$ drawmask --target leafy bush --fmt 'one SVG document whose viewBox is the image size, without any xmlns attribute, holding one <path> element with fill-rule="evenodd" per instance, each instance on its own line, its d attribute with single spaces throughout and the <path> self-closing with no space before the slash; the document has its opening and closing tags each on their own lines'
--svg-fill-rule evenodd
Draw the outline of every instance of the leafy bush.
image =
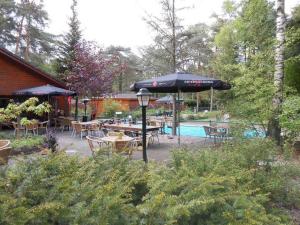
<svg viewBox="0 0 300 225">
<path fill-rule="evenodd" d="M 295 137 L 299 136 L 300 130 L 300 97 L 298 96 L 291 96 L 293 97 L 288 97 L 285 101 L 283 105 L 283 111 L 281 115 L 280 116 L 280 121 L 281 125 L 285 130 L 285 135 L 289 137 L 292 141 Z"/>
<path fill-rule="evenodd" d="M 188 100 L 185 100 L 184 103 L 185 105 L 191 108 L 194 107 L 196 107 L 197 103 L 196 100 L 190 100 L 192 99 Z"/>
<path fill-rule="evenodd" d="M 13 139 L 11 144 L 12 148 L 16 149 L 29 148 L 40 146 L 44 143 L 44 137 L 42 136 L 31 136 L 27 137 L 23 137 L 18 139 Z"/>
<path fill-rule="evenodd" d="M 197 101 L 195 100 L 189 99 L 184 101 L 185 105 L 191 108 L 193 108 L 197 106 Z M 201 99 L 199 102 L 199 107 L 209 107 L 210 105 L 210 101 L 207 99 Z"/>
<path fill-rule="evenodd" d="M 109 117 L 110 118 L 115 116 L 115 112 L 120 111 L 122 111 L 122 107 L 120 103 L 116 101 L 115 101 L 112 99 L 105 99 L 103 104 L 103 108 L 104 108 L 103 114 L 105 117 Z"/>
<path fill-rule="evenodd" d="M 255 141 L 243 140 L 225 145 L 222 149 L 192 152 L 185 149 L 174 151 L 174 157 L 170 164 L 164 165 L 152 162 L 146 165 L 141 161 L 132 161 L 120 156 L 114 156 L 110 158 L 99 156 L 94 160 L 85 158 L 69 157 L 63 154 L 52 154 L 47 159 L 43 157 L 17 163 L 5 169 L 0 170 L 0 224 L 132 224 L 183 224 L 279 224 L 289 224 L 290 220 L 285 208 L 300 207 L 300 194 L 294 182 L 300 178 L 298 165 L 291 166 L 275 162 L 274 145 L 268 140 L 259 139 Z"/>
</svg>

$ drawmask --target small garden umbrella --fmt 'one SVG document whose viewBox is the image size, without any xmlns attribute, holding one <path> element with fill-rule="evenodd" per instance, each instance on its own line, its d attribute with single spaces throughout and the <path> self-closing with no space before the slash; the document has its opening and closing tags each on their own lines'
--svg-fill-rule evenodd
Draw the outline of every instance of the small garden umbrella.
<svg viewBox="0 0 300 225">
<path fill-rule="evenodd" d="M 178 100 L 179 98 L 179 92 L 199 92 L 208 90 L 212 89 L 221 90 L 227 90 L 231 88 L 231 85 L 221 80 L 203 76 L 188 73 L 178 72 L 179 73 L 174 73 L 142 81 L 137 82 L 131 85 L 130 90 L 137 92 L 141 88 L 147 88 L 150 92 L 157 93 L 178 93 Z M 180 128 L 179 126 L 178 143 L 180 145 Z M 180 122 L 180 116 L 179 117 L 178 125 Z M 173 127 L 177 127 L 174 124 Z M 180 114 L 180 110 L 179 113 Z"/>
<path fill-rule="evenodd" d="M 14 92 L 15 95 L 36 96 L 75 96 L 76 94 L 75 92 L 61 88 L 50 85 L 45 85 L 31 88 L 23 89 L 19 90 Z"/>
<path fill-rule="evenodd" d="M 19 90 L 14 92 L 15 95 L 24 96 L 48 96 L 48 101 L 49 103 L 50 96 L 75 96 L 76 94 L 75 92 L 65 89 L 57 87 L 47 84 L 48 85 L 39 86 L 31 88 L 23 89 Z M 76 109 L 77 111 L 77 106 Z M 48 116 L 49 118 L 49 113 Z"/>
</svg>

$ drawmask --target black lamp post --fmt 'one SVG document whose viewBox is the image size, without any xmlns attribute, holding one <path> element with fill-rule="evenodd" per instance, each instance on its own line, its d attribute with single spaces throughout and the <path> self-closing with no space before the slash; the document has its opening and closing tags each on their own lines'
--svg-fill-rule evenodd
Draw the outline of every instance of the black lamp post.
<svg viewBox="0 0 300 225">
<path fill-rule="evenodd" d="M 82 100 L 83 104 L 84 103 L 85 108 L 84 109 L 85 113 L 83 118 L 83 122 L 86 122 L 87 120 L 87 113 L 86 115 L 87 107 L 87 103 L 91 100 L 87 98 L 87 97 L 83 99 Z"/>
<path fill-rule="evenodd" d="M 137 94 L 136 93 L 138 100 L 139 104 L 142 108 L 142 136 L 143 154 L 143 159 L 145 162 L 146 163 L 148 162 L 146 150 L 146 107 L 148 106 L 151 94 L 146 88 L 141 88 Z"/>
</svg>

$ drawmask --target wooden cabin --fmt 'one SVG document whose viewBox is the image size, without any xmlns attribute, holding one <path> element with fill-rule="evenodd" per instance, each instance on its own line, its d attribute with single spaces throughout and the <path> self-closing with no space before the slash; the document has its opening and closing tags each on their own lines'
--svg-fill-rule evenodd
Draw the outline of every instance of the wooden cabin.
<svg viewBox="0 0 300 225">
<path fill-rule="evenodd" d="M 8 103 L 10 99 L 20 99 L 21 96 L 15 96 L 13 93 L 18 90 L 23 89 L 35 87 L 48 84 L 52 85 L 57 87 L 66 89 L 65 84 L 59 81 L 54 78 L 49 74 L 41 70 L 12 53 L 4 48 L 0 48 L 0 108 L 5 107 Z M 68 97 L 62 96 L 57 97 L 52 97 L 56 104 L 57 109 L 63 110 L 68 115 L 69 109 Z M 21 99 L 25 99 L 30 96 L 24 96 Z"/>
</svg>

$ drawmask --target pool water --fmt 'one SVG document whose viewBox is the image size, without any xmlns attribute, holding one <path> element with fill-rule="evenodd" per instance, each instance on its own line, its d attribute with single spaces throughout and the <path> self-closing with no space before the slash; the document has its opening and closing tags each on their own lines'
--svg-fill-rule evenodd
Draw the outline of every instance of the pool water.
<svg viewBox="0 0 300 225">
<path fill-rule="evenodd" d="M 183 136 L 203 137 L 206 137 L 204 129 L 202 126 L 191 126 L 181 125 L 180 128 L 180 135 Z M 172 133 L 172 128 L 165 126 L 165 133 L 170 134 Z M 178 126 L 177 128 L 177 134 L 178 132 Z"/>
<path fill-rule="evenodd" d="M 193 126 L 181 125 L 180 128 L 180 135 L 183 136 L 202 137 L 206 137 L 204 129 L 202 126 Z M 257 132 L 253 130 L 247 130 L 244 132 L 244 136 L 248 138 L 261 137 L 265 137 L 265 135 L 263 131 L 259 131 L 258 135 Z M 170 134 L 172 133 L 172 128 L 165 126 L 165 133 Z M 177 134 L 178 132 L 178 126 L 177 128 Z"/>
</svg>

